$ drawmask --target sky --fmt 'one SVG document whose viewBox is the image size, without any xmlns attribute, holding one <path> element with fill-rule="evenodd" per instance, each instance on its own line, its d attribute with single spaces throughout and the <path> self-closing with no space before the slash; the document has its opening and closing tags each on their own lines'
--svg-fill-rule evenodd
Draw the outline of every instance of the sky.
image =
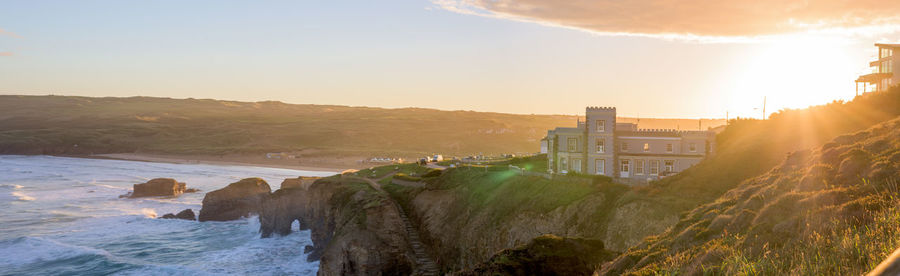
<svg viewBox="0 0 900 276">
<path fill-rule="evenodd" d="M 900 2 L 884 1 L 807 0 L 803 1 L 759 0 L 710 1 L 706 0 L 564 1 L 542 0 L 324 1 L 117 1 L 54 1 L 8 0 L 0 2 L 0 94 L 107 96 L 147 96 L 255 101 L 274 100 L 292 103 L 387 107 L 416 107 L 529 114 L 582 114 L 585 106 L 616 106 L 620 116 L 671 118 L 717 118 L 741 116 L 761 117 L 764 97 L 767 112 L 851 99 L 855 94 L 855 78 L 870 71 L 868 63 L 876 58 L 875 42 L 900 42 Z"/>
</svg>

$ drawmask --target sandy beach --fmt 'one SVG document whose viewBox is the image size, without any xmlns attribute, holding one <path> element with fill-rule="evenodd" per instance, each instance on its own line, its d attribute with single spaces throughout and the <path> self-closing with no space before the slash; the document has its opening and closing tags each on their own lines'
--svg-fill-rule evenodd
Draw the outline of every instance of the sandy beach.
<svg viewBox="0 0 900 276">
<path fill-rule="evenodd" d="M 215 156 L 193 155 L 172 155 L 150 154 L 126 153 L 115 153 L 113 154 L 103 154 L 72 156 L 69 157 L 110 159 L 151 162 L 185 164 L 199 164 L 264 167 L 290 169 L 298 170 L 315 171 L 333 172 L 337 173 L 347 169 L 356 169 L 362 166 L 351 161 L 340 159 L 334 159 L 329 162 L 322 160 L 290 160 L 268 159 L 264 157 L 257 156 L 235 155 Z"/>
</svg>

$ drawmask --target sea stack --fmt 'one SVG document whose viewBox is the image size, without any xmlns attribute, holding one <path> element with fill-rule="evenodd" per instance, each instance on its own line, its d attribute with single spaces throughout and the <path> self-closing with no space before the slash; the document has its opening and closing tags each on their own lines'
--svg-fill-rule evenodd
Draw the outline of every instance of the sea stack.
<svg viewBox="0 0 900 276">
<path fill-rule="evenodd" d="M 204 197 L 198 219 L 200 221 L 226 221 L 233 220 L 259 213 L 260 208 L 262 201 L 271 191 L 270 187 L 262 178 L 248 178 L 229 184 L 227 187 L 207 193 Z"/>
<path fill-rule="evenodd" d="M 132 198 L 158 196 L 178 196 L 185 192 L 186 185 L 182 182 L 178 182 L 171 178 L 156 178 L 144 183 L 133 185 L 133 192 L 129 197 Z"/>
<path fill-rule="evenodd" d="M 191 210 L 193 209 L 186 209 L 176 214 L 174 214 L 170 213 L 166 214 L 161 217 L 163 219 L 175 219 L 192 220 L 196 220 L 196 218 L 195 213 Z"/>
</svg>

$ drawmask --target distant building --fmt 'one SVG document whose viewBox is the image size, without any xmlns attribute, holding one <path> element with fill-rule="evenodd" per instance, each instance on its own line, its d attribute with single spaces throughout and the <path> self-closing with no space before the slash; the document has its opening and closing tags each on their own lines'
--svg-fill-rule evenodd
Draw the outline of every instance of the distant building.
<svg viewBox="0 0 900 276">
<path fill-rule="evenodd" d="M 640 183 L 674 174 L 698 163 L 714 151 L 714 131 L 681 131 L 669 129 L 638 129 L 638 125 L 631 123 L 616 123 L 616 109 L 612 107 L 587 107 L 584 121 L 579 120 L 576 127 L 559 127 L 549 131 L 547 136 L 549 169 L 552 173 L 564 174 L 570 172 L 597 175 L 605 175 L 620 179 L 624 182 Z"/>
<path fill-rule="evenodd" d="M 863 84 L 862 92 L 869 92 L 869 86 L 874 86 L 874 91 L 884 91 L 888 89 L 892 86 L 900 83 L 900 75 L 892 73 L 899 70 L 900 62 L 897 56 L 893 54 L 895 50 L 900 49 L 900 44 L 884 44 L 876 43 L 875 46 L 878 47 L 878 59 L 869 63 L 873 71 L 868 74 L 860 76 L 856 81 L 857 87 L 857 95 L 860 91 L 859 84 Z"/>
<path fill-rule="evenodd" d="M 540 149 L 539 153 L 542 154 L 547 154 L 548 152 L 548 140 L 546 136 L 545 138 L 541 139 L 540 142 Z"/>
<path fill-rule="evenodd" d="M 281 152 L 277 152 L 279 153 L 266 153 L 266 158 L 269 159 L 282 159 L 286 157 L 287 155 L 288 154 Z"/>
</svg>

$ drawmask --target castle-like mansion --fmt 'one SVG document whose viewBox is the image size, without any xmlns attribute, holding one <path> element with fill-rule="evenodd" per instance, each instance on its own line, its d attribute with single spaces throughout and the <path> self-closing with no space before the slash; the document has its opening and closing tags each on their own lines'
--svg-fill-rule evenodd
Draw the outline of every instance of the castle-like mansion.
<svg viewBox="0 0 900 276">
<path fill-rule="evenodd" d="M 585 121 L 579 121 L 576 127 L 561 127 L 548 131 L 548 135 L 542 141 L 542 146 L 546 146 L 550 173 L 564 174 L 570 172 L 598 175 L 607 175 L 628 183 L 641 183 L 676 173 L 694 165 L 713 152 L 715 134 L 711 131 L 681 131 L 669 129 L 638 129 L 635 123 L 616 123 L 616 109 L 612 107 L 586 107 Z"/>
</svg>

